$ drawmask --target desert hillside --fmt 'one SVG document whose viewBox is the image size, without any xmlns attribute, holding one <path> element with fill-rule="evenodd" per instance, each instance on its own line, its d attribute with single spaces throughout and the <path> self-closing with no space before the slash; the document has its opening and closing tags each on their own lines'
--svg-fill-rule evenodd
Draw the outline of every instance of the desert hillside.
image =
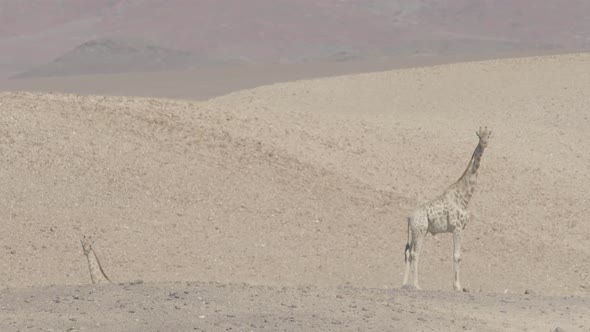
<svg viewBox="0 0 590 332">
<path fill-rule="evenodd" d="M 118 38 L 100 38 L 88 41 L 69 51 L 47 64 L 35 67 L 13 76 L 12 78 L 24 79 L 30 77 L 41 77 L 82 75 L 161 71 L 186 69 L 197 65 L 206 63 L 213 66 L 213 62 L 188 52 L 159 47 L 141 40 Z"/>
<path fill-rule="evenodd" d="M 143 98 L 0 92 L 1 137 L 0 214 L 3 226 L 0 285 L 7 289 L 89 283 L 88 270 L 78 241 L 83 234 L 96 235 L 95 247 L 110 278 L 119 282 L 210 282 L 267 286 L 274 289 L 310 286 L 326 290 L 336 287 L 391 289 L 401 286 L 407 218 L 416 204 L 436 196 L 461 175 L 478 141 L 473 131 L 484 124 L 495 132 L 482 160 L 478 187 L 471 204 L 474 218 L 465 231 L 462 276 L 463 286 L 474 292 L 521 294 L 527 289 L 543 295 L 588 297 L 590 289 L 590 225 L 586 220 L 590 210 L 589 152 L 584 147 L 590 140 L 588 104 L 590 96 L 589 54 L 566 55 L 485 61 L 282 83 L 237 92 L 202 102 Z M 427 290 L 452 290 L 452 238 L 448 235 L 427 236 L 421 262 L 421 286 Z"/>
</svg>

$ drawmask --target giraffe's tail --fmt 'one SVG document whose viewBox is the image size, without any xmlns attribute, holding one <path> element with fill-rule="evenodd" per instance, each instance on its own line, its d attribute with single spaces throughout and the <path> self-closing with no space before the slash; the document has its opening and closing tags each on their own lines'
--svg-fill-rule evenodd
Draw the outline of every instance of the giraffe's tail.
<svg viewBox="0 0 590 332">
<path fill-rule="evenodd" d="M 408 235 L 404 253 L 405 253 L 405 261 L 407 264 L 409 257 L 411 245 L 411 230 L 410 225 L 411 221 L 411 217 L 408 217 L 407 222 L 407 233 Z"/>
</svg>

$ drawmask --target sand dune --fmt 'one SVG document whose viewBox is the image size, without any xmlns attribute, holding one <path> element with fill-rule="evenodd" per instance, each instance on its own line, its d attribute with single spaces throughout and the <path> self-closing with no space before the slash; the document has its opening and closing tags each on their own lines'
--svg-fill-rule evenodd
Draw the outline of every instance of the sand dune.
<svg viewBox="0 0 590 332">
<path fill-rule="evenodd" d="M 167 70 L 148 72 L 136 72 L 48 77 L 13 79 L 0 79 L 0 91 L 29 91 L 59 93 L 70 93 L 84 95 L 135 96 L 154 98 L 167 98 L 197 100 L 203 100 L 221 96 L 235 91 L 254 88 L 264 85 L 297 80 L 385 71 L 406 68 L 427 66 L 468 61 L 492 59 L 494 55 L 488 54 L 480 57 L 462 56 L 422 56 L 373 58 L 364 60 L 332 61 L 316 61 L 308 63 L 274 64 L 233 64 L 201 66 L 185 70 Z M 107 72 L 104 67 L 101 72 Z"/>
<path fill-rule="evenodd" d="M 499 321 L 498 312 L 475 308 L 528 301 L 517 295 L 530 288 L 540 295 L 587 297 L 590 289 L 590 227 L 587 222 L 590 181 L 587 172 L 590 156 L 582 146 L 590 140 L 587 103 L 590 98 L 590 77 L 581 68 L 589 66 L 590 54 L 565 55 L 475 62 L 281 83 L 237 92 L 202 102 L 141 98 L 5 92 L 0 94 L 2 125 L 0 147 L 3 167 L 0 171 L 4 254 L 0 256 L 0 284 L 7 289 L 0 298 L 3 307 L 13 308 L 31 292 L 50 299 L 54 288 L 25 288 L 58 285 L 67 293 L 90 281 L 78 241 L 80 235 L 94 233 L 98 238 L 95 246 L 111 279 L 125 283 L 139 278 L 149 283 L 194 282 L 245 283 L 244 292 L 257 292 L 254 284 L 296 292 L 300 285 L 311 285 L 326 297 L 332 288 L 347 285 L 357 295 L 377 301 L 387 294 L 409 300 L 397 302 L 403 311 L 411 311 L 408 302 L 436 306 L 449 300 L 452 279 L 451 236 L 427 237 L 421 265 L 421 283 L 426 293 L 387 292 L 401 285 L 406 230 L 405 219 L 417 203 L 434 197 L 460 176 L 477 142 L 474 131 L 480 124 L 493 128 L 495 135 L 483 158 L 478 189 L 471 206 L 475 219 L 466 228 L 463 261 L 463 285 L 473 292 L 508 294 L 505 302 L 486 302 L 486 295 L 451 295 L 461 299 L 462 319 L 475 319 L 466 329 L 497 330 L 507 326 L 480 324 Z M 554 319 L 575 329 L 590 323 L 576 310 L 576 316 L 542 315 L 556 305 L 585 308 L 585 297 L 563 301 L 540 296 L 522 314 L 516 313 L 506 321 L 517 329 L 547 326 Z M 426 329 L 446 321 L 442 310 L 422 325 Z M 398 316 L 400 329 L 409 329 L 418 316 Z M 377 321 L 389 311 L 375 305 L 366 310 Z M 94 290 L 111 299 L 122 290 L 114 286 Z M 326 312 L 342 308 L 335 298 L 326 302 Z M 3 324 L 22 313 L 16 311 L 3 311 Z M 281 314 L 279 299 L 260 291 L 276 300 L 269 313 Z M 298 328 L 287 320 L 276 324 L 279 329 Z M 310 325 L 317 317 L 305 315 L 300 318 Z M 205 291 L 214 293 L 218 286 L 203 284 Z M 245 324 L 253 319 L 245 310 L 241 321 Z M 193 304 L 188 315 L 198 315 L 200 309 Z M 229 307 L 223 300 L 212 306 L 221 309 Z M 536 325 L 530 325 L 531 317 L 543 317 Z M 238 305 L 249 306 L 248 293 Z M 366 327 L 357 317 L 351 326 Z M 42 319 L 33 317 L 33 326 L 40 326 Z M 119 310 L 109 303 L 106 313 Z M 301 300 L 303 308 L 312 308 L 307 300 Z M 323 313 L 331 319 L 339 319 L 336 314 Z M 151 295 L 152 285 L 141 290 Z M 149 321 L 158 315 L 142 316 Z"/>
</svg>

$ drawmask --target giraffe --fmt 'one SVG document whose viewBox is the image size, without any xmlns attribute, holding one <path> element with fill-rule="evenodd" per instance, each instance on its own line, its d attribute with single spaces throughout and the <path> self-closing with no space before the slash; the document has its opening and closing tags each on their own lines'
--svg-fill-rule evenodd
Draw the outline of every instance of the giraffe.
<svg viewBox="0 0 590 332">
<path fill-rule="evenodd" d="M 89 237 L 83 236 L 82 240 L 80 240 L 84 254 L 87 258 L 91 279 L 93 284 L 104 282 L 111 282 L 105 273 L 95 252 L 91 245 L 95 242 Z"/>
<path fill-rule="evenodd" d="M 426 233 L 436 234 L 441 233 L 453 233 L 454 250 L 453 254 L 454 270 L 454 290 L 461 290 L 460 278 L 461 244 L 463 231 L 471 216 L 467 208 L 474 191 L 477 180 L 477 173 L 482 155 L 487 146 L 492 132 L 480 127 L 476 134 L 480 140 L 462 176 L 445 190 L 443 194 L 432 200 L 417 207 L 412 216 L 408 218 L 408 238 L 405 250 L 405 258 L 406 268 L 402 287 L 407 287 L 410 271 L 413 267 L 414 287 L 420 290 L 418 279 L 418 267 L 420 254 Z"/>
</svg>

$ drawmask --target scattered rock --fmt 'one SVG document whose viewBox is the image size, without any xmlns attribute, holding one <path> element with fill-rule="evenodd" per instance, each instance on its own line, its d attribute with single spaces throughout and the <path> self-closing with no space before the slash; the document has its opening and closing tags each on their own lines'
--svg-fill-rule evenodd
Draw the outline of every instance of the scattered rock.
<svg viewBox="0 0 590 332">
<path fill-rule="evenodd" d="M 536 295 L 537 293 L 535 291 L 528 289 L 526 290 L 525 290 L 524 294 L 531 295 Z"/>
</svg>

